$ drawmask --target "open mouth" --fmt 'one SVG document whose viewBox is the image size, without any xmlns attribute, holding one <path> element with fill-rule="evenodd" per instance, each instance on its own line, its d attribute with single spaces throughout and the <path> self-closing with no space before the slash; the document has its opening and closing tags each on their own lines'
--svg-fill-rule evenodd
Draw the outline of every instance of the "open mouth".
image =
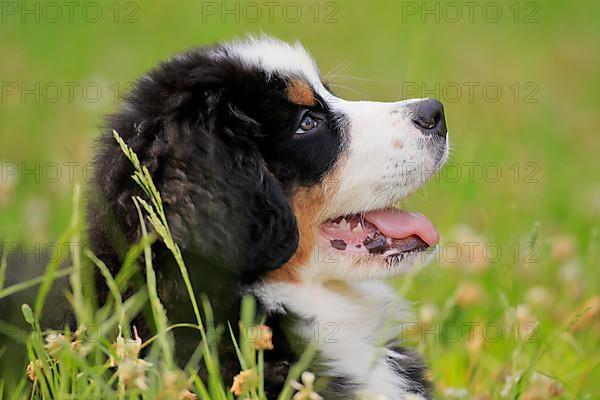
<svg viewBox="0 0 600 400">
<path fill-rule="evenodd" d="M 439 234 L 431 221 L 422 214 L 396 209 L 383 209 L 356 214 L 342 216 L 328 220 L 321 224 L 319 232 L 320 238 L 336 250 L 354 255 L 380 255 L 385 257 L 398 256 L 407 253 L 424 251 L 436 245 L 440 238 Z"/>
</svg>

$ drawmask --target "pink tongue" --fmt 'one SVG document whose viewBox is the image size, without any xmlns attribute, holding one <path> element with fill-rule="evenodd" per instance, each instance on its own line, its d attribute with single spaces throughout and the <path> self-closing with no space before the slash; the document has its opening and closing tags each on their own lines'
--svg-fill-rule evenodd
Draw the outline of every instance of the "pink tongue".
<svg viewBox="0 0 600 400">
<path fill-rule="evenodd" d="M 365 219 L 373 224 L 384 234 L 389 237 L 396 239 L 401 239 L 412 235 L 416 235 L 429 245 L 432 246 L 438 242 L 440 238 L 439 234 L 433 224 L 428 218 L 421 214 L 394 209 L 390 210 L 382 210 L 367 212 L 364 216 Z"/>
</svg>

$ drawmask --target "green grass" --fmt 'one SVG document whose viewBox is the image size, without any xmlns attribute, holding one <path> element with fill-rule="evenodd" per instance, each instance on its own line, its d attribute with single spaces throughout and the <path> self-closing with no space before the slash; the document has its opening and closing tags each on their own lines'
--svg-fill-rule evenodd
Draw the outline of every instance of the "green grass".
<svg viewBox="0 0 600 400">
<path fill-rule="evenodd" d="M 287 40 L 299 39 L 309 48 L 340 94 L 351 99 L 366 98 L 388 101 L 427 94 L 413 88 L 422 84 L 444 102 L 453 149 L 451 162 L 461 166 L 462 177 L 452 180 L 452 165 L 403 205 L 428 215 L 439 227 L 445 245 L 441 258 L 419 273 L 392 282 L 405 297 L 414 302 L 419 325 L 411 325 L 406 340 L 424 355 L 431 367 L 439 399 L 466 392 L 466 398 L 546 398 L 549 386 L 563 388 L 559 398 L 599 398 L 600 324 L 598 297 L 600 290 L 599 264 L 600 178 L 597 155 L 600 144 L 597 110 L 600 106 L 599 4 L 591 1 L 572 3 L 554 1 L 538 2 L 537 23 L 515 23 L 507 2 L 500 2 L 505 16 L 497 23 L 488 23 L 477 12 L 473 24 L 464 18 L 455 23 L 412 17 L 402 19 L 403 2 L 381 2 L 376 5 L 357 0 L 340 1 L 335 23 L 324 23 L 324 7 L 316 24 L 306 2 L 302 21 L 291 24 L 276 14 L 273 23 L 265 16 L 257 23 L 210 18 L 202 20 L 202 2 L 187 0 L 174 5 L 140 3 L 136 23 L 113 23 L 110 16 L 93 25 L 78 18 L 73 22 L 39 23 L 11 19 L 0 24 L 1 82 L 24 83 L 98 82 L 104 91 L 99 102 L 86 102 L 79 91 L 72 102 L 64 95 L 57 103 L 9 95 L 0 108 L 0 161 L 33 168 L 36 164 L 78 162 L 71 180 L 64 166 L 58 182 L 21 173 L 8 176 L 5 163 L 0 181 L 0 239 L 30 246 L 71 238 L 81 232 L 81 216 L 72 222 L 74 183 L 87 184 L 84 167 L 102 115 L 115 109 L 114 83 L 121 88 L 161 60 L 181 50 L 262 30 Z M 78 304 L 78 313 L 99 313 L 111 324 L 130 318 L 151 295 L 149 287 L 119 306 L 116 298 L 108 311 Z M 94 265 L 85 253 L 71 271 L 56 270 L 53 279 L 67 272 L 73 277 L 73 300 L 78 296 L 77 281 L 85 293 L 87 268 Z M 97 377 L 107 372 L 106 361 L 114 338 L 108 338 L 89 354 L 98 362 L 87 365 Z M 28 285 L 39 284 L 41 301 L 31 305 L 34 313 L 43 312 L 43 292 L 53 280 L 51 272 L 42 279 L 0 289 L 0 299 Z M 470 100 L 465 89 L 468 82 L 499 84 L 503 94 L 497 102 L 486 100 L 479 89 Z M 500 325 L 503 335 L 497 340 L 481 340 L 480 328 Z M 487 262 L 480 250 L 490 242 L 503 252 Z M 503 175 L 497 180 L 483 174 L 483 166 L 499 167 Z M 454 82 L 464 89 L 463 97 L 453 102 L 449 90 Z M 536 332 L 528 341 L 519 327 L 530 321 Z M 478 322 L 476 340 L 470 340 L 465 327 Z M 456 341 L 446 327 L 463 326 L 463 333 Z M 16 393 L 29 394 L 32 385 L 25 379 Z M 47 385 L 49 389 L 65 390 L 60 380 Z M 165 333 L 151 342 L 153 346 L 170 339 Z M 118 289 L 127 278 L 126 274 L 113 278 Z M 0 348 L 1 363 L 12 363 Z M 477 163 L 470 178 L 467 163 Z M 64 381 L 84 386 L 74 376 Z M 42 349 L 29 343 L 34 355 Z M 190 387 L 202 395 L 196 381 Z M 145 243 L 134 250 L 143 255 Z M 524 102 L 531 93 L 535 102 Z"/>
</svg>

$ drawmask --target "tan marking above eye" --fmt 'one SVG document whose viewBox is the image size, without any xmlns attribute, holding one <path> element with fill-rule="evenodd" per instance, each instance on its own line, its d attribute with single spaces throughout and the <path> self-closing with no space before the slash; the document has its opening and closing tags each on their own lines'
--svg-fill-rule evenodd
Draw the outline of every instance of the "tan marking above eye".
<svg viewBox="0 0 600 400">
<path fill-rule="evenodd" d="M 288 82 L 287 89 L 287 96 L 289 100 L 293 103 L 300 105 L 307 106 L 314 106 L 316 103 L 315 93 L 311 87 L 306 81 L 299 79 L 293 79 Z"/>
</svg>

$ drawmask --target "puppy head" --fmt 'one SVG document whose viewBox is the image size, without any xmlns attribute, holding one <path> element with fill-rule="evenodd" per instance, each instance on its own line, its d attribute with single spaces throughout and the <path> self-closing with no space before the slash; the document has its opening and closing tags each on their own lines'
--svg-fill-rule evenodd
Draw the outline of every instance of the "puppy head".
<svg viewBox="0 0 600 400">
<path fill-rule="evenodd" d="M 312 185 L 301 185 L 295 188 L 290 199 L 298 224 L 300 236 L 298 248 L 288 263 L 268 275 L 270 279 L 292 281 L 337 279 L 348 280 L 383 277 L 403 272 L 411 266 L 425 264 L 440 237 L 432 223 L 423 215 L 395 209 L 395 205 L 402 199 L 412 193 L 438 171 L 448 157 L 447 132 L 442 104 L 434 100 L 420 99 L 388 103 L 361 101 L 347 101 L 334 95 L 321 80 L 314 62 L 303 48 L 297 44 L 291 46 L 268 38 L 235 43 L 229 46 L 232 53 L 238 55 L 246 65 L 264 70 L 275 76 L 294 76 L 304 78 L 304 82 L 291 85 L 298 93 L 290 97 L 304 107 L 305 113 L 322 125 L 335 127 L 340 146 L 335 160 L 319 182 Z M 313 90 L 318 104 L 324 111 L 316 115 L 307 85 Z M 323 133 L 319 129 L 303 133 L 303 137 L 319 136 Z"/>
<path fill-rule="evenodd" d="M 429 100 L 383 103 L 346 101 L 333 95 L 321 81 L 315 63 L 301 46 L 283 43 L 266 37 L 191 51 L 168 60 L 140 80 L 119 111 L 110 120 L 96 157 L 96 185 L 105 201 L 92 204 L 91 239 L 98 253 L 113 251 L 105 216 L 111 214 L 128 244 L 139 238 L 139 222 L 130 196 L 140 193 L 131 179 L 132 168 L 108 133 L 115 128 L 149 170 L 163 200 L 171 230 L 179 245 L 188 251 L 213 255 L 246 277 L 298 281 L 317 277 L 349 279 L 397 273 L 413 262 L 419 252 L 436 243 L 438 234 L 425 217 L 391 210 L 395 203 L 425 182 L 443 163 L 447 154 L 446 128 L 440 104 Z"/>
</svg>

